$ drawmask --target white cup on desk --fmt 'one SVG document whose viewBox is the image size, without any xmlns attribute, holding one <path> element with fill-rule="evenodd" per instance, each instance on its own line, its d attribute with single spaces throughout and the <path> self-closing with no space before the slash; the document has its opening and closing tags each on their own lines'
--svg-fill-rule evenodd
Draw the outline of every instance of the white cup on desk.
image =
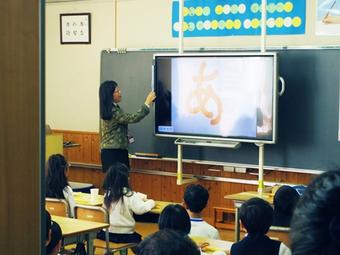
<svg viewBox="0 0 340 255">
<path fill-rule="evenodd" d="M 99 189 L 97 188 L 92 188 L 91 190 L 90 188 L 91 200 L 94 201 L 95 200 L 99 193 Z"/>
</svg>

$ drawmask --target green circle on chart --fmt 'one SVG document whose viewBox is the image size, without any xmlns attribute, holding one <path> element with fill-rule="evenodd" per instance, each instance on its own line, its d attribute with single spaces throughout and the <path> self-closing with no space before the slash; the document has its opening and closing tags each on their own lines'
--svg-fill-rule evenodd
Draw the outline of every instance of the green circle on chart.
<svg viewBox="0 0 340 255">
<path fill-rule="evenodd" d="M 234 4 L 231 6 L 231 12 L 232 14 L 236 14 L 238 11 L 238 5 Z"/>
<path fill-rule="evenodd" d="M 194 7 L 190 7 L 189 10 L 189 16 L 194 16 L 195 14 L 195 8 Z"/>
<path fill-rule="evenodd" d="M 202 21 L 198 21 L 196 24 L 196 28 L 199 30 L 202 30 L 204 27 L 204 25 Z"/>
<path fill-rule="evenodd" d="M 210 8 L 206 6 L 206 7 L 203 8 L 203 15 L 206 16 L 210 15 Z"/>
<path fill-rule="evenodd" d="M 282 2 L 278 2 L 280 3 L 277 3 L 276 8 L 277 12 L 281 13 L 282 12 L 284 11 L 284 4 Z"/>
<path fill-rule="evenodd" d="M 220 20 L 218 24 L 219 29 L 223 30 L 225 27 L 225 21 L 224 20 Z"/>
<path fill-rule="evenodd" d="M 193 31 L 195 30 L 195 24 L 193 22 L 189 22 L 188 30 L 192 32 Z"/>
<path fill-rule="evenodd" d="M 274 3 L 270 3 L 267 7 L 267 11 L 270 13 L 274 13 L 276 9 L 276 5 Z"/>
<path fill-rule="evenodd" d="M 251 12 L 256 13 L 259 11 L 259 5 L 257 3 L 253 3 L 255 4 L 252 4 L 250 10 L 251 8 Z"/>
</svg>

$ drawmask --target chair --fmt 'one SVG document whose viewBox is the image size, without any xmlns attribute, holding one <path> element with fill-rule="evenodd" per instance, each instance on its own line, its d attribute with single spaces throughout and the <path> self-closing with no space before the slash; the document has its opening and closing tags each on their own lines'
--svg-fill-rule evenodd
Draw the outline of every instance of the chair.
<svg viewBox="0 0 340 255">
<path fill-rule="evenodd" d="M 75 205 L 74 212 L 75 218 L 89 221 L 105 223 L 109 223 L 109 215 L 106 209 L 101 207 L 95 206 Z M 94 248 L 102 248 L 106 250 L 106 255 L 113 254 L 117 252 L 122 255 L 127 254 L 127 250 L 136 246 L 138 243 L 114 243 L 109 241 L 109 231 L 107 227 L 105 230 L 105 242 L 99 239 L 95 239 L 94 244 Z"/>
<path fill-rule="evenodd" d="M 267 234 L 270 238 L 278 240 L 282 242 L 288 246 L 289 248 L 291 243 L 289 237 L 290 229 L 289 227 L 271 226 L 268 233 Z"/>
<path fill-rule="evenodd" d="M 70 215 L 69 210 L 69 206 L 68 202 L 64 199 L 62 199 L 50 198 L 46 197 L 45 202 L 45 206 L 47 211 L 52 215 L 65 217 L 69 217 Z"/>
<path fill-rule="evenodd" d="M 69 217 L 70 215 L 69 209 L 69 205 L 67 201 L 65 199 L 61 199 L 51 198 L 46 197 L 45 200 L 45 207 L 48 212 L 52 215 L 65 217 Z M 65 249 L 64 242 L 64 240 L 62 240 L 62 246 L 60 250 L 59 254 L 63 255 L 68 254 L 73 254 L 74 251 L 69 249 Z"/>
</svg>

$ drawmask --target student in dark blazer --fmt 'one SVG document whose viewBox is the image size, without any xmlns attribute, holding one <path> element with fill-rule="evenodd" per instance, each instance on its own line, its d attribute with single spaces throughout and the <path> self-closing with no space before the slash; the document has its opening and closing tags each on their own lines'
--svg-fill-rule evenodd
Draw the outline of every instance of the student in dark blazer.
<svg viewBox="0 0 340 255">
<path fill-rule="evenodd" d="M 119 104 L 122 99 L 121 91 L 116 82 L 114 81 L 106 81 L 101 84 L 99 92 L 100 110 L 100 143 L 102 167 L 103 172 L 106 172 L 111 165 L 116 162 L 120 162 L 124 164 L 130 169 L 128 154 L 128 146 L 129 142 L 128 135 L 128 124 L 132 123 L 136 123 L 143 119 L 150 111 L 149 109 L 156 97 L 154 92 L 152 91 L 146 96 L 145 102 L 136 113 L 126 113 L 120 108 Z"/>
<path fill-rule="evenodd" d="M 282 243 L 278 241 L 270 239 L 266 234 L 272 224 L 273 216 L 273 210 L 269 203 L 262 199 L 258 198 L 253 198 L 243 203 L 240 209 L 240 219 L 242 224 L 246 230 L 247 234 L 242 240 L 238 242 L 233 244 L 231 248 L 231 255 L 290 255 L 291 253 L 288 247 Z"/>
</svg>

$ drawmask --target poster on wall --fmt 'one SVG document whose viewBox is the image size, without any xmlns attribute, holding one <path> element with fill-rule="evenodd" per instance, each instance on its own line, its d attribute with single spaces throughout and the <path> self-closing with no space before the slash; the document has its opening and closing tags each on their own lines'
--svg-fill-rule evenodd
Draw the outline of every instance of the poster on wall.
<svg viewBox="0 0 340 255">
<path fill-rule="evenodd" d="M 247 35 L 261 35 L 261 0 L 184 0 L 183 17 L 184 15 L 183 29 L 185 38 L 186 37 L 230 36 Z M 268 35 L 282 35 L 305 34 L 306 4 L 306 0 L 267 0 L 267 21 L 266 23 Z M 172 4 L 172 37 L 178 37 L 179 25 L 179 4 L 178 0 L 174 0 Z"/>
<path fill-rule="evenodd" d="M 318 0 L 317 3 L 316 28 L 316 34 L 319 35 L 340 35 L 340 0 Z"/>
</svg>

